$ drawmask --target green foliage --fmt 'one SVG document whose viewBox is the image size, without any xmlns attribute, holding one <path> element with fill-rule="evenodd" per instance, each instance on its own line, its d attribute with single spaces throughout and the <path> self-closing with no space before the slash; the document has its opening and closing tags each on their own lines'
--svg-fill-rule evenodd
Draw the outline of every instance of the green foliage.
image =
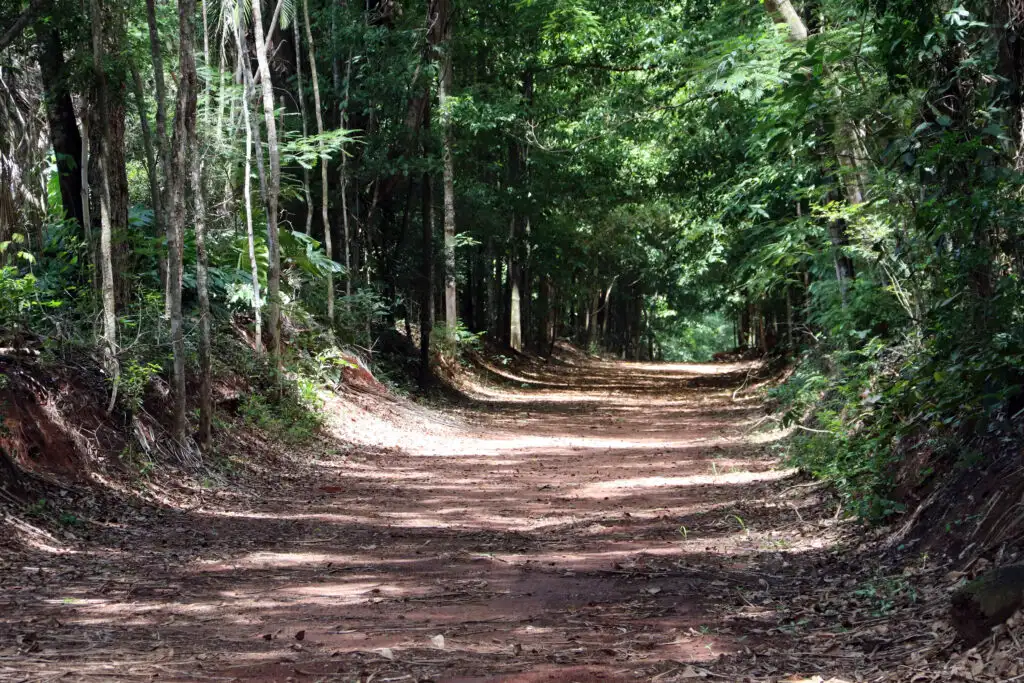
<svg viewBox="0 0 1024 683">
<path fill-rule="evenodd" d="M 242 411 L 248 423 L 300 439 L 315 432 L 319 389 L 337 384 L 348 363 L 345 345 L 373 356 L 380 333 L 417 316 L 422 300 L 436 298 L 445 265 L 424 181 L 441 185 L 444 142 L 449 142 L 455 170 L 455 272 L 465 324 L 431 335 L 443 357 L 479 345 L 481 329 L 509 334 L 505 307 L 513 273 L 519 272 L 527 346 L 539 351 L 550 327 L 590 348 L 631 358 L 699 361 L 738 345 L 800 358 L 792 378 L 773 392 L 788 425 L 799 425 L 789 455 L 807 470 L 835 481 L 853 511 L 876 519 L 899 511 L 895 487 L 908 449 L 927 449 L 933 461 L 983 467 L 987 453 L 1024 441 L 1024 216 L 1019 79 L 1024 63 L 1011 48 L 1013 23 L 1007 3 L 853 2 L 796 3 L 811 31 L 807 40 L 792 40 L 758 2 L 669 0 L 660 4 L 583 0 L 468 1 L 458 6 L 451 41 L 425 49 L 432 36 L 420 11 L 368 16 L 363 5 L 311 1 L 318 70 L 327 132 L 310 136 L 299 115 L 301 93 L 289 50 L 274 59 L 283 177 L 281 228 L 284 372 L 270 368 L 245 345 L 216 341 L 216 370 L 239 372 L 252 386 Z M 22 222 L 0 235 L 0 335 L 5 344 L 39 343 L 48 352 L 94 351 L 98 310 L 97 229 L 68 219 L 54 152 L 38 153 L 9 132 L 53 103 L 19 81 L 1 92 L 2 209 Z M 255 294 L 241 190 L 246 152 L 238 126 L 242 92 L 229 43 L 223 65 L 201 64 L 203 115 L 198 118 L 205 197 L 208 201 L 209 292 L 218 335 L 251 334 L 256 311 L 267 314 L 268 251 L 266 204 L 253 190 L 255 270 L 262 301 Z M 149 173 L 140 126 L 130 124 L 116 146 L 127 154 L 110 179 L 120 198 L 115 242 L 122 408 L 138 411 L 147 386 L 169 369 L 161 271 L 167 248 L 149 197 Z M 119 93 L 135 69 L 148 84 L 153 77 L 141 4 L 128 2 L 104 69 Z M 71 96 L 91 105 L 90 47 L 80 6 L 47 19 L 63 40 Z M 195 232 L 185 234 L 186 349 L 191 360 L 197 349 Z M 5 54 L 13 78 L 33 73 L 46 48 L 31 31 Z M 441 56 L 452 59 L 456 81 L 443 107 L 435 101 Z M 245 1 L 219 17 L 228 36 L 234 19 L 248 32 L 250 4 Z M 319 207 L 326 191 L 336 253 L 325 253 Z M 178 29 L 174 8 L 160 4 L 157 27 L 165 39 Z M 329 188 L 304 181 L 314 167 L 328 170 Z M 294 1 L 284 1 L 280 31 L 297 15 Z M 149 124 L 156 105 L 147 91 L 140 108 Z M 327 277 L 336 287 L 333 319 L 328 319 Z M 427 254 L 435 256 L 435 282 L 423 275 Z M 35 199 L 9 203 L 7 189 Z M 169 55 L 167 80 L 178 73 Z"/>
<path fill-rule="evenodd" d="M 901 607 L 916 603 L 918 598 L 917 592 L 912 583 L 905 576 L 893 576 L 887 577 L 877 576 L 861 584 L 853 593 L 858 598 L 865 602 L 874 617 L 882 617 Z"/>
<path fill-rule="evenodd" d="M 31 517 L 41 517 L 45 515 L 48 509 L 49 504 L 46 498 L 41 498 L 26 507 L 25 514 Z"/>
<path fill-rule="evenodd" d="M 654 328 L 659 340 L 664 360 L 678 362 L 709 362 L 715 353 L 731 349 L 735 344 L 733 326 L 733 322 L 720 312 L 682 317 L 678 316 L 677 312 L 665 308 L 655 309 L 656 320 Z"/>
<path fill-rule="evenodd" d="M 465 351 L 470 350 L 478 351 L 482 349 L 482 341 L 485 333 L 474 333 L 467 328 L 461 319 L 453 330 L 444 324 L 435 326 L 432 330 L 431 339 L 431 345 L 444 358 L 460 358 Z"/>
<path fill-rule="evenodd" d="M 134 358 L 122 365 L 119 381 L 119 398 L 127 410 L 132 413 L 139 411 L 142 407 L 145 394 L 154 378 L 160 375 L 163 369 L 160 364 L 149 362 L 141 362 Z"/>
<path fill-rule="evenodd" d="M 321 426 L 321 421 L 316 411 L 320 406 L 318 397 L 314 388 L 306 381 L 301 380 L 279 397 L 271 397 L 255 393 L 247 395 L 239 406 L 239 414 L 247 425 L 259 428 L 269 435 L 291 444 L 304 444 L 314 438 Z"/>
<path fill-rule="evenodd" d="M 156 463 L 146 453 L 141 450 L 133 443 L 128 443 L 121 451 L 118 455 L 118 459 L 124 466 L 128 468 L 141 479 L 148 479 L 156 467 Z"/>
<path fill-rule="evenodd" d="M 8 340 L 17 339 L 35 328 L 39 315 L 42 311 L 38 303 L 37 278 L 30 273 L 22 275 L 14 266 L 0 268 L 0 333 Z M 60 302 L 52 302 L 54 306 Z"/>
</svg>

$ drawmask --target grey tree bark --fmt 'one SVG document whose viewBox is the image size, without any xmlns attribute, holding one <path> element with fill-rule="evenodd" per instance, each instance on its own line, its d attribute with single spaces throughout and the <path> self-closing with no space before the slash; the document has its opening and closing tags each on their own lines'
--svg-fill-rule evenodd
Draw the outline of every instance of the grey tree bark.
<svg viewBox="0 0 1024 683">
<path fill-rule="evenodd" d="M 268 281 L 269 325 L 271 329 L 271 356 L 275 368 L 281 368 L 281 318 L 280 289 L 281 271 L 280 248 L 278 236 L 278 216 L 281 174 L 277 130 L 274 108 L 274 96 L 265 35 L 263 26 L 261 0 L 254 0 L 252 4 L 253 22 L 262 93 L 264 116 L 267 133 L 270 172 L 268 182 L 266 201 L 267 209 L 267 231 L 269 258 Z"/>
<path fill-rule="evenodd" d="M 296 58 L 296 72 L 298 97 L 303 138 L 308 137 L 308 128 L 302 62 L 302 53 L 300 27 L 300 22 L 297 15 L 293 21 L 293 39 L 295 44 Z M 310 186 L 310 170 L 304 166 L 302 171 L 303 175 L 302 184 L 306 208 L 305 227 L 305 234 L 310 235 L 312 230 L 313 210 Z"/>
<path fill-rule="evenodd" d="M 200 337 L 199 358 L 200 366 L 199 419 L 199 445 L 204 452 L 209 450 L 212 438 L 212 376 L 211 347 L 212 343 L 211 316 L 208 282 L 208 256 L 206 246 L 206 210 L 202 177 L 202 167 L 201 156 L 196 136 L 193 132 L 191 174 L 197 262 L 196 279 L 200 319 L 199 323 Z"/>
<path fill-rule="evenodd" d="M 131 71 L 137 108 L 139 117 L 144 151 L 146 157 L 151 199 L 154 209 L 154 228 L 157 234 L 161 233 L 164 227 L 163 218 L 163 199 L 160 189 L 158 165 L 146 108 L 143 82 L 138 69 L 134 62 L 131 62 Z"/>
<path fill-rule="evenodd" d="M 111 378 L 113 387 L 107 411 L 112 411 L 116 401 L 120 377 L 118 357 L 116 310 L 112 250 L 113 246 L 112 225 L 110 209 L 109 156 L 109 135 L 105 124 L 100 131 L 101 145 L 99 151 L 100 185 L 100 195 L 99 199 L 101 227 L 99 259 L 101 277 L 100 290 L 102 305 L 102 335 L 104 362 L 108 374 Z M 90 0 L 93 70 L 97 85 L 97 99 L 98 121 L 107 122 L 107 81 L 103 66 L 104 55 L 103 42 L 103 16 L 101 0 Z"/>
<path fill-rule="evenodd" d="M 444 215 L 445 313 L 446 328 L 450 336 L 456 333 L 458 318 L 456 265 L 456 232 L 454 170 L 452 147 L 451 113 L 447 105 L 448 98 L 452 91 L 453 77 L 453 67 L 451 51 L 452 27 L 451 8 L 449 0 L 438 0 L 438 13 L 437 17 L 443 48 L 438 85 L 438 98 L 442 122 L 443 192 Z"/>
<path fill-rule="evenodd" d="M 170 152 L 167 135 L 167 116 L 166 93 L 162 52 L 156 15 L 156 0 L 146 0 L 147 20 L 151 58 L 154 75 L 156 110 L 156 153 L 159 161 L 164 184 L 164 194 L 159 209 L 162 213 L 157 222 L 166 230 L 168 225 L 168 191 L 170 168 Z M 164 265 L 165 305 L 165 317 L 170 317 L 170 280 L 166 271 L 170 260 L 169 256 Z"/>
<path fill-rule="evenodd" d="M 308 0 L 303 0 L 303 9 L 304 25 L 308 46 L 307 54 L 309 62 L 314 98 L 314 109 L 318 135 L 323 136 L 324 128 L 319 85 L 319 79 L 315 55 L 315 47 L 310 26 L 308 6 Z M 322 197 L 322 218 L 324 233 L 325 250 L 329 258 L 333 259 L 333 248 L 329 212 L 328 192 L 329 188 L 327 159 L 322 153 L 319 162 L 321 171 Z M 335 304 L 333 274 L 327 273 L 327 299 L 328 319 L 333 327 L 335 318 L 334 311 Z M 321 139 L 320 146 L 323 153 L 323 143 Z"/>
<path fill-rule="evenodd" d="M 262 334 L 262 306 L 258 264 L 256 254 L 251 182 L 253 149 L 253 123 L 249 109 L 251 98 L 251 79 L 248 74 L 248 68 L 242 63 L 244 52 L 240 25 L 235 27 L 236 43 L 238 49 L 239 69 L 242 73 L 242 80 L 244 84 L 244 94 L 242 100 L 242 116 L 246 134 L 243 185 L 243 197 L 251 275 L 252 297 L 252 305 L 254 317 L 254 347 L 257 357 L 261 357 L 264 351 Z"/>
<path fill-rule="evenodd" d="M 178 0 L 179 36 L 179 78 L 170 161 L 168 210 L 170 215 L 168 226 L 169 264 L 168 272 L 170 307 L 171 339 L 173 354 L 173 436 L 180 445 L 184 445 L 187 437 L 186 402 L 185 351 L 182 306 L 182 294 L 183 240 L 186 217 L 185 189 L 190 167 L 189 157 L 195 153 L 189 148 L 195 134 L 198 94 L 198 82 L 194 51 L 194 17 L 197 0 Z"/>
</svg>

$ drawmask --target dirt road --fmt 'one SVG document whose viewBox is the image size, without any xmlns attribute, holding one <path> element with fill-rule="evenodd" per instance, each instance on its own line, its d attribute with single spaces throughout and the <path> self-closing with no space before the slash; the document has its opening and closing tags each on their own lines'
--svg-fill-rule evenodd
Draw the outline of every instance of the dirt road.
<svg viewBox="0 0 1024 683">
<path fill-rule="evenodd" d="M 92 549 L 63 555 L 39 551 L 34 565 L 8 566 L 0 627 L 5 635 L 0 654 L 0 679 L 89 680 L 501 681 L 682 680 L 713 672 L 718 655 L 769 650 L 784 636 L 772 616 L 787 599 L 786 578 L 804 571 L 826 553 L 827 531 L 811 523 L 821 502 L 775 465 L 765 445 L 752 443 L 749 430 L 763 413 L 755 398 L 732 396 L 747 376 L 747 367 L 578 362 L 506 373 L 507 388 L 482 389 L 476 402 L 442 427 L 380 430 L 399 447 L 369 453 L 328 443 L 303 468 L 255 499 L 225 489 L 194 508 L 139 509 L 118 519 L 92 520 Z"/>
</svg>

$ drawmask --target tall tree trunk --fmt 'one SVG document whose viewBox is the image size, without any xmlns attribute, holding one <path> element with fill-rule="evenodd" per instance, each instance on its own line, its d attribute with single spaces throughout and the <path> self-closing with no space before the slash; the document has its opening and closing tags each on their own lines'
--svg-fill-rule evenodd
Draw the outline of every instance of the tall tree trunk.
<svg viewBox="0 0 1024 683">
<path fill-rule="evenodd" d="M 281 175 L 277 131 L 277 124 L 274 111 L 274 95 L 262 17 L 261 0 L 254 0 L 252 8 L 257 57 L 262 88 L 264 116 L 267 133 L 268 152 L 270 159 L 270 172 L 266 198 L 267 212 L 267 231 L 269 258 L 268 279 L 269 323 L 271 330 L 271 356 L 275 368 L 281 368 L 281 318 L 280 289 L 281 271 L 280 248 L 278 237 L 278 213 Z"/>
<path fill-rule="evenodd" d="M 258 264 L 256 253 L 251 183 L 253 147 L 253 123 L 251 119 L 249 108 L 249 98 L 245 96 L 242 103 L 242 112 L 246 136 L 246 144 L 243 184 L 243 196 L 247 233 L 248 252 L 250 261 L 252 292 L 252 305 L 254 317 L 254 342 L 255 352 L 258 358 L 263 355 L 262 322 L 261 310 L 262 306 Z M 239 40 L 241 46 L 240 29 L 237 29 Z"/>
<path fill-rule="evenodd" d="M 305 30 L 308 47 L 307 51 L 313 88 L 314 100 L 314 107 L 318 136 L 321 136 L 320 146 L 321 154 L 319 161 L 321 172 L 322 197 L 321 212 L 324 234 L 325 250 L 329 259 L 334 259 L 331 229 L 329 217 L 329 198 L 328 162 L 324 153 L 322 137 L 324 133 L 324 128 L 319 85 L 319 79 L 315 54 L 315 48 L 310 23 L 308 7 L 308 0 L 303 0 L 303 13 L 305 24 Z M 335 321 L 334 309 L 335 303 L 333 274 L 327 273 L 327 299 L 328 319 L 332 328 Z"/>
<path fill-rule="evenodd" d="M 154 208 L 154 230 L 157 235 L 163 234 L 163 219 L 162 200 L 156 155 L 154 149 L 153 141 L 146 108 L 143 82 L 139 70 L 132 60 L 131 65 L 131 73 L 133 81 L 135 98 L 139 117 L 144 151 L 146 157 L 151 201 Z"/>
<path fill-rule="evenodd" d="M 80 182 L 82 221 L 86 250 L 89 262 L 95 264 L 94 258 L 90 198 L 89 168 L 90 162 L 90 143 L 88 127 L 88 122 L 91 115 L 86 104 L 83 108 L 82 120 L 81 153 Z"/>
<path fill-rule="evenodd" d="M 303 78 L 301 38 L 299 18 L 296 16 L 293 21 L 293 32 L 296 55 L 296 73 L 298 97 L 303 138 L 308 137 L 308 127 Z M 305 224 L 305 234 L 310 235 L 312 231 L 313 210 L 310 186 L 310 170 L 303 165 L 303 179 L 302 184 L 306 207 Z"/>
<path fill-rule="evenodd" d="M 346 297 L 352 297 L 352 268 L 350 251 L 351 245 L 347 199 L 348 173 L 348 156 L 343 146 L 341 155 L 340 174 L 340 188 L 343 229 L 345 275 L 346 283 Z M 348 109 L 352 63 L 352 51 L 350 48 L 346 66 L 346 72 L 340 120 L 343 127 L 347 126 Z"/>
<path fill-rule="evenodd" d="M 507 278 L 508 286 L 508 312 L 506 332 L 509 347 L 517 352 L 522 350 L 520 279 L 521 280 L 519 218 L 515 207 L 509 219 L 508 242 L 509 246 Z M 520 163 L 521 157 L 519 144 L 513 140 L 508 146 L 508 186 L 513 191 L 519 190 L 520 181 Z"/>
<path fill-rule="evenodd" d="M 107 159 L 110 187 L 109 208 L 111 220 L 113 269 L 116 301 L 119 305 L 127 301 L 131 295 L 129 275 L 133 270 L 131 261 L 134 256 L 129 243 L 128 234 L 129 226 L 128 222 L 130 201 L 127 171 L 126 142 L 126 104 L 120 92 L 114 97 L 108 88 L 107 97 L 106 131 L 109 148 Z M 108 45 L 112 42 L 116 45 L 121 41 L 108 41 Z M 118 74 L 119 78 L 128 74 Z"/>
<path fill-rule="evenodd" d="M 518 261 L 512 259 L 509 270 L 510 302 L 509 325 L 509 346 L 516 351 L 522 351 L 523 346 L 522 327 L 522 305 L 520 285 L 521 275 L 521 268 Z"/>
<path fill-rule="evenodd" d="M 208 255 L 206 245 L 206 206 L 203 182 L 203 159 L 206 155 L 201 153 L 198 136 L 193 134 L 192 148 L 195 152 L 192 165 L 192 184 L 197 263 L 196 281 L 200 314 L 200 410 L 199 445 L 204 452 L 209 451 L 212 439 L 212 416 L 213 412 L 212 389 L 212 361 L 211 357 L 212 335 L 212 322 L 208 283 Z M 204 110 L 204 124 L 208 129 L 211 124 L 210 110 L 212 94 L 207 0 L 202 0 L 203 42 L 204 68 L 206 68 Z"/>
<path fill-rule="evenodd" d="M 204 78 L 204 87 L 205 95 L 203 105 L 204 109 L 203 122 L 206 127 L 211 126 L 210 113 L 210 108 L 212 96 L 212 83 L 210 77 L 211 72 L 210 54 L 207 0 L 201 0 L 201 11 L 203 35 L 203 64 L 206 71 Z"/>
<path fill-rule="evenodd" d="M 179 32 L 179 81 L 174 123 L 169 181 L 169 205 L 170 219 L 168 223 L 169 264 L 171 341 L 173 352 L 174 378 L 173 435 L 179 444 L 184 444 L 187 436 L 186 405 L 185 351 L 182 309 L 182 274 L 183 241 L 186 217 L 185 190 L 190 167 L 188 160 L 198 152 L 190 147 L 195 135 L 198 89 L 194 50 L 194 17 L 197 0 L 178 0 Z"/>
<path fill-rule="evenodd" d="M 246 111 L 251 104 L 257 100 L 253 75 L 249 69 L 248 48 L 248 40 L 239 24 L 236 33 L 236 39 L 239 61 L 238 67 L 243 88 Z M 261 200 L 266 211 L 268 189 L 260 124 L 258 120 L 251 120 L 251 126 Z"/>
<path fill-rule="evenodd" d="M 785 292 L 786 316 L 786 325 L 787 347 L 791 352 L 795 349 L 794 338 L 794 316 L 791 287 L 787 286 Z"/>
<path fill-rule="evenodd" d="M 484 274 L 486 290 L 486 329 L 493 339 L 499 339 L 499 323 L 500 319 L 499 308 L 499 301 L 500 279 L 497 279 L 495 265 L 497 260 L 494 236 L 489 236 L 486 244 L 484 262 Z"/>
<path fill-rule="evenodd" d="M 453 62 L 451 52 L 452 24 L 450 0 L 437 0 L 439 31 L 444 47 L 438 83 L 438 99 L 442 117 L 444 233 L 445 287 L 445 323 L 449 335 L 455 335 L 458 321 L 457 285 L 456 270 L 456 236 L 454 170 L 452 147 L 451 113 L 447 104 L 448 97 L 451 93 L 453 81 Z"/>
<path fill-rule="evenodd" d="M 422 208 L 422 285 L 420 309 L 420 354 L 421 358 L 420 379 L 421 386 L 426 386 L 431 375 L 430 360 L 430 342 L 433 320 L 434 261 L 433 252 L 433 213 L 432 180 L 429 173 L 424 173 L 421 190 Z"/>
<path fill-rule="evenodd" d="M 603 344 L 607 344 L 609 324 L 609 320 L 611 316 L 611 303 L 610 298 L 612 293 L 616 278 L 613 278 L 609 284 L 604 294 L 604 315 L 601 324 L 601 331 L 600 335 Z"/>
<path fill-rule="evenodd" d="M 586 346 L 588 351 L 594 346 L 597 337 L 598 323 L 598 317 L 600 302 L 601 291 L 599 287 L 595 286 L 591 291 L 589 304 Z"/>
<path fill-rule="evenodd" d="M 100 180 L 100 208 L 101 228 L 99 262 L 101 275 L 102 331 L 104 361 L 108 375 L 112 378 L 113 386 L 108 412 L 112 410 L 116 400 L 120 377 L 118 358 L 116 310 L 113 265 L 113 238 L 110 211 L 110 199 L 108 134 L 105 126 L 101 126 L 101 146 L 99 152 Z M 94 76 L 96 80 L 97 105 L 98 121 L 107 122 L 107 81 L 103 66 L 104 57 L 103 40 L 103 17 L 101 0 L 90 0 L 92 51 Z"/>
<path fill-rule="evenodd" d="M 83 236 L 88 237 L 92 227 L 86 218 L 82 196 L 83 140 L 77 125 L 74 107 L 68 85 L 69 79 L 64 58 L 64 49 L 58 29 L 52 22 L 36 22 L 35 29 L 39 44 L 38 61 L 43 91 L 50 141 L 55 154 L 57 177 L 63 208 L 68 218 L 78 221 L 83 230 Z"/>
<path fill-rule="evenodd" d="M 146 0 L 147 20 L 151 58 L 154 75 L 156 107 L 156 148 L 164 181 L 164 195 L 160 208 L 164 212 L 157 222 L 167 230 L 169 219 L 168 212 L 168 198 L 167 194 L 170 170 L 170 152 L 167 134 L 167 100 L 161 46 L 156 15 L 156 0 Z M 165 265 L 165 317 L 170 317 L 170 279 L 167 275 Z M 169 255 L 165 263 L 170 264 Z"/>
<path fill-rule="evenodd" d="M 212 400 L 211 325 L 211 311 L 208 286 L 208 258 L 206 246 L 206 210 L 202 180 L 202 166 L 197 141 L 193 140 L 191 147 L 194 152 L 191 165 L 191 180 L 194 210 L 194 224 L 197 262 L 196 279 L 200 319 L 199 323 L 200 335 L 199 358 L 200 371 L 199 414 L 199 446 L 207 453 L 211 445 L 213 404 Z"/>
</svg>

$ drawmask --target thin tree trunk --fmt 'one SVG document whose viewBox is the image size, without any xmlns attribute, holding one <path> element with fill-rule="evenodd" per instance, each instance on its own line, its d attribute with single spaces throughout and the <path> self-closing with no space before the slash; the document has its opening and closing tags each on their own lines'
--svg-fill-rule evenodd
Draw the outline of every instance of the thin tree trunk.
<svg viewBox="0 0 1024 683">
<path fill-rule="evenodd" d="M 94 262 L 93 255 L 92 217 L 91 219 L 89 170 L 90 158 L 90 143 L 88 127 L 88 122 L 90 115 L 88 111 L 83 111 L 82 119 L 80 179 L 81 193 L 81 210 L 87 258 L 90 263 Z"/>
<path fill-rule="evenodd" d="M 434 320 L 433 297 L 434 293 L 433 210 L 433 186 L 431 174 L 427 170 L 423 175 L 421 192 L 422 204 L 421 224 L 423 260 L 423 284 L 420 315 L 421 352 L 420 385 L 426 386 L 431 375 L 430 358 L 430 341 Z M 431 112 L 430 89 L 428 84 L 423 95 L 422 138 L 422 151 L 425 160 L 429 159 L 431 151 Z M 428 25 L 433 16 L 431 4 L 437 0 L 431 0 L 428 4 Z M 427 58 L 431 57 L 432 50 L 428 49 Z M 437 43 L 428 38 L 432 45 Z"/>
<path fill-rule="evenodd" d="M 112 251 L 113 246 L 112 223 L 110 213 L 110 197 L 108 147 L 108 135 L 105 125 L 101 130 L 101 147 L 99 151 L 100 181 L 100 207 L 101 229 L 99 261 L 101 275 L 102 327 L 104 362 L 108 375 L 112 378 L 113 387 L 107 411 L 112 411 L 116 401 L 120 376 L 117 355 L 117 328 Z M 98 121 L 107 122 L 107 84 L 103 66 L 104 55 L 101 0 L 90 0 L 93 68 L 97 86 L 97 103 Z"/>
<path fill-rule="evenodd" d="M 519 256 L 519 220 L 514 210 L 509 220 L 509 252 L 507 276 L 509 291 L 508 326 L 508 341 L 510 348 L 516 351 L 522 351 L 521 300 L 520 286 L 521 268 Z M 509 186 L 516 189 L 519 184 L 520 149 L 518 144 L 514 142 L 509 144 Z"/>
<path fill-rule="evenodd" d="M 203 193 L 201 161 L 198 146 L 195 141 L 191 147 L 193 151 L 191 177 L 194 211 L 194 224 L 197 258 L 196 282 L 198 293 L 200 320 L 200 336 L 199 359 L 200 368 L 199 417 L 199 444 L 204 452 L 209 451 L 212 435 L 212 417 L 213 405 L 212 401 L 211 326 L 211 312 L 208 285 L 208 258 L 206 246 L 206 207 Z"/>
<path fill-rule="evenodd" d="M 609 323 L 611 312 L 610 298 L 612 293 L 615 282 L 615 278 L 613 278 L 606 290 L 604 296 L 604 316 L 601 325 L 601 337 L 602 343 L 606 343 L 608 333 Z"/>
<path fill-rule="evenodd" d="M 261 357 L 263 352 L 260 281 L 256 254 L 251 185 L 253 146 L 253 123 L 250 117 L 248 98 L 242 102 L 243 117 L 246 134 L 246 146 L 243 185 L 243 197 L 246 220 L 248 250 L 250 262 L 253 296 L 252 303 L 255 324 L 254 335 L 254 346 L 257 357 Z"/>
<path fill-rule="evenodd" d="M 484 273 L 486 289 L 486 329 L 493 338 L 497 338 L 499 325 L 498 294 L 499 285 L 495 277 L 495 262 L 496 258 L 493 235 L 487 241 L 484 260 L 485 266 Z"/>
<path fill-rule="evenodd" d="M 452 148 L 451 114 L 447 106 L 447 99 L 451 93 L 453 81 L 453 65 L 451 53 L 452 24 L 449 0 L 438 0 L 438 13 L 437 20 L 440 24 L 441 39 L 445 46 L 438 83 L 438 99 L 442 117 L 444 230 L 445 290 L 445 317 L 446 327 L 449 335 L 455 335 L 458 321 L 456 266 L 456 228 L 455 211 L 454 168 Z"/>
<path fill-rule="evenodd" d="M 209 127 L 211 123 L 210 118 L 210 105 L 212 97 L 212 84 L 210 78 L 210 56 L 209 35 L 207 5 L 207 0 L 201 0 L 201 10 L 203 34 L 203 65 L 206 70 L 206 74 L 204 78 L 204 86 L 205 96 L 203 106 L 203 121 L 205 126 Z"/>
<path fill-rule="evenodd" d="M 317 126 L 317 135 L 322 137 L 324 133 L 324 128 L 321 104 L 318 73 L 315 54 L 315 47 L 311 30 L 308 8 L 308 0 L 303 0 L 303 12 L 308 49 L 307 51 L 313 88 L 315 118 Z M 322 216 L 325 250 L 329 259 L 334 259 L 329 212 L 329 197 L 328 165 L 327 160 L 323 153 L 323 139 L 320 140 L 321 156 L 319 163 L 321 171 L 322 197 Z M 327 279 L 327 299 L 328 319 L 332 327 L 335 321 L 334 308 L 335 304 L 333 274 L 328 272 Z"/>
<path fill-rule="evenodd" d="M 509 346 L 516 351 L 522 351 L 521 302 L 520 281 L 520 267 L 517 261 L 512 256 L 510 259 L 508 276 L 510 289 Z"/>
<path fill-rule="evenodd" d="M 420 312 L 420 340 L 421 364 L 419 381 L 421 386 L 426 386 L 431 375 L 430 360 L 430 339 L 432 331 L 433 315 L 434 264 L 433 249 L 433 216 L 432 180 L 429 173 L 424 173 L 421 190 L 422 208 L 422 285 Z"/>
<path fill-rule="evenodd" d="M 156 234 L 163 234 L 163 219 L 162 199 L 160 188 L 158 167 L 145 103 L 144 88 L 141 76 L 134 61 L 130 61 L 134 90 L 140 123 L 144 151 L 146 156 L 150 189 L 151 201 L 154 208 L 154 229 Z"/>
<path fill-rule="evenodd" d="M 348 171 L 347 166 L 348 156 L 343 146 L 341 154 L 340 175 L 340 186 L 342 210 L 346 288 L 346 296 L 350 297 L 352 293 L 352 286 L 349 219 L 347 204 Z M 346 73 L 340 120 L 343 127 L 347 126 L 348 109 L 352 63 L 352 50 L 350 49 L 346 65 Z"/>
<path fill-rule="evenodd" d="M 109 210 L 111 221 L 112 247 L 112 256 L 116 304 L 120 305 L 129 299 L 130 291 L 127 286 L 130 282 L 127 276 L 132 270 L 130 261 L 133 255 L 127 239 L 130 198 L 127 174 L 126 145 L 126 126 L 125 105 L 119 87 L 115 96 L 113 89 L 108 89 L 107 96 L 106 115 L 104 129 L 108 146 L 107 167 L 109 174 Z M 117 73 L 116 77 L 118 81 L 131 75 Z M 109 25 L 111 12 L 107 12 L 105 23 Z M 119 44 L 116 38 L 107 43 Z"/>
<path fill-rule="evenodd" d="M 186 405 L 185 351 L 182 306 L 182 275 L 183 241 L 186 217 L 185 190 L 190 167 L 189 157 L 197 153 L 189 147 L 195 135 L 198 89 L 193 40 L 194 28 L 195 0 L 178 0 L 179 30 L 179 82 L 174 124 L 169 182 L 169 205 L 168 240 L 170 256 L 169 273 L 171 307 L 171 340 L 174 359 L 173 385 L 174 389 L 173 422 L 173 435 L 179 444 L 184 444 L 187 436 Z"/>
<path fill-rule="evenodd" d="M 280 248 L 278 238 L 278 210 L 280 187 L 280 162 L 277 133 L 277 125 L 274 113 L 274 96 L 262 18 L 261 0 L 254 0 L 252 7 L 257 56 L 261 81 L 265 122 L 267 130 L 268 151 L 270 159 L 270 174 L 266 197 L 267 211 L 267 228 L 269 259 L 268 278 L 269 324 L 271 328 L 271 355 L 275 368 L 281 368 L 281 324 L 280 285 L 281 273 Z"/>
<path fill-rule="evenodd" d="M 557 342 L 559 319 L 558 321 L 558 293 L 554 285 L 550 276 L 545 278 L 548 302 L 546 338 L 548 358 L 552 355 L 555 343 Z"/>
<path fill-rule="evenodd" d="M 256 101 L 255 86 L 252 75 L 248 67 L 248 42 L 239 25 L 236 32 L 237 49 L 239 54 L 239 69 L 243 86 L 245 108 L 247 112 L 251 102 Z M 258 120 L 252 120 L 251 126 L 261 198 L 265 211 L 268 192 L 260 125 Z"/>
<path fill-rule="evenodd" d="M 787 340 L 787 346 L 790 351 L 794 350 L 794 313 L 793 309 L 791 288 L 787 285 L 785 293 L 786 297 L 785 301 L 786 305 L 786 318 Z"/>
<path fill-rule="evenodd" d="M 586 346 L 588 351 L 594 346 L 596 339 L 598 327 L 598 316 L 601 292 L 599 287 L 596 287 L 592 290 L 589 304 Z"/>
<path fill-rule="evenodd" d="M 161 46 L 156 15 L 156 0 L 146 0 L 147 20 L 152 65 L 154 74 L 156 109 L 156 152 L 160 162 L 161 170 L 165 185 L 164 192 L 168 190 L 170 167 L 170 152 L 167 135 L 167 121 L 166 90 Z M 167 229 L 169 217 L 167 213 L 169 197 L 165 194 L 160 206 L 163 213 L 158 222 Z M 165 317 L 170 317 L 170 278 L 165 275 Z M 171 263 L 169 255 L 165 264 Z"/>
<path fill-rule="evenodd" d="M 300 19 L 296 16 L 293 21 L 293 31 L 296 55 L 296 73 L 299 105 L 303 139 L 308 137 L 308 128 L 303 79 L 300 26 Z M 303 165 L 303 179 L 302 183 L 306 207 L 305 228 L 305 233 L 310 236 L 312 229 L 313 211 L 310 187 L 310 170 Z"/>
</svg>

